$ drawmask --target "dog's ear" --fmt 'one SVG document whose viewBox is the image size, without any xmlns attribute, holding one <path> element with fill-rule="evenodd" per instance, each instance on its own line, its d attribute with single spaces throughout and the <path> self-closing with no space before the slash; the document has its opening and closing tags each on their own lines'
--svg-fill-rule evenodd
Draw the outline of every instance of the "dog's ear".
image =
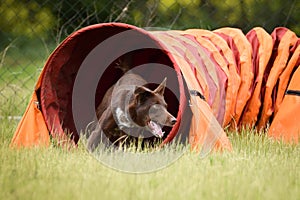
<svg viewBox="0 0 300 200">
<path fill-rule="evenodd" d="M 154 90 L 154 93 L 158 94 L 162 96 L 163 96 L 165 89 L 166 85 L 167 77 L 165 77 L 161 84 Z"/>
<path fill-rule="evenodd" d="M 137 104 L 142 104 L 140 103 L 147 101 L 145 100 L 153 95 L 153 92 L 149 89 L 143 86 L 136 86 L 134 93 L 135 97 L 135 100 Z"/>
<path fill-rule="evenodd" d="M 132 65 L 132 60 L 131 56 L 127 55 L 121 57 L 117 60 L 116 67 L 117 68 L 122 70 L 124 74 L 130 70 Z"/>
</svg>

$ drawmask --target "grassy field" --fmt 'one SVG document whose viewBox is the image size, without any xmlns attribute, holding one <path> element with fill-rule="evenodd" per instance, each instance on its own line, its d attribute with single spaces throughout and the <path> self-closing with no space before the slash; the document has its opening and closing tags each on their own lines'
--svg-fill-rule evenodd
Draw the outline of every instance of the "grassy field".
<svg viewBox="0 0 300 200">
<path fill-rule="evenodd" d="M 45 58 L 46 57 L 37 55 L 33 63 L 28 59 L 24 61 L 14 58 L 21 58 L 24 53 L 15 52 L 3 62 L 4 66 L 0 66 L 0 117 L 0 163 L 0 199 L 173 199 L 289 199 L 300 199 L 300 146 L 286 145 L 274 142 L 263 135 L 256 135 L 249 131 L 245 131 L 239 134 L 235 133 L 228 133 L 233 145 L 233 152 L 213 153 L 202 160 L 198 154 L 187 151 L 174 163 L 162 169 L 152 173 L 138 174 L 125 173 L 106 167 L 89 154 L 81 143 L 76 150 L 67 151 L 57 147 L 25 149 L 18 150 L 9 148 L 9 144 L 17 125 L 16 121 L 6 119 L 6 116 L 19 115 L 23 113 Z M 165 161 L 175 156 L 176 150 L 166 148 L 158 157 Z M 25 70 L 20 64 L 28 63 Z M 32 55 L 39 52 L 26 52 Z"/>
<path fill-rule="evenodd" d="M 54 44 L 45 45 L 42 41 L 37 39 L 32 41 L 25 41 L 21 39 L 17 39 L 12 42 L 5 48 L 1 52 L 1 47 L 0 50 L 0 116 L 20 116 L 24 111 L 31 96 L 37 79 L 42 69 L 47 58 L 51 52 L 54 48 Z"/>
<path fill-rule="evenodd" d="M 255 135 L 248 130 L 238 135 L 234 133 L 229 133 L 234 149 L 232 153 L 213 153 L 202 160 L 196 153 L 187 152 L 175 162 L 166 168 L 152 173 L 138 174 L 130 174 L 111 169 L 101 164 L 85 150 L 82 144 L 75 150 L 67 151 L 57 147 L 25 149 L 18 150 L 9 148 L 9 144 L 16 125 L 16 121 L 1 120 L 0 125 L 0 199 L 173 199 L 299 199 L 300 195 L 299 169 L 300 163 L 300 150 L 299 146 L 286 145 L 274 142 L 262 135 Z M 162 160 L 172 155 L 172 151 L 163 152 Z"/>
</svg>

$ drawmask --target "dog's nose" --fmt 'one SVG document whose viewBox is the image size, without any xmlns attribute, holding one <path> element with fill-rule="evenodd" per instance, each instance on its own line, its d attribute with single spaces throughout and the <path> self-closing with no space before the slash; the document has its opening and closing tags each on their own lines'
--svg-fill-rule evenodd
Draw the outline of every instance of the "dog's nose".
<svg viewBox="0 0 300 200">
<path fill-rule="evenodd" d="M 175 118 L 171 120 L 171 124 L 174 125 L 177 121 L 177 119 Z"/>
</svg>

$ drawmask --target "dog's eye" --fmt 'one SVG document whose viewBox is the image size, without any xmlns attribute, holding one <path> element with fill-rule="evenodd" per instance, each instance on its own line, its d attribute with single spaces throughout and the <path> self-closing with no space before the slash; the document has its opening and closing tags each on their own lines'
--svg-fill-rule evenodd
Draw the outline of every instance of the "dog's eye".
<svg viewBox="0 0 300 200">
<path fill-rule="evenodd" d="M 163 102 L 160 104 L 158 104 L 162 107 L 163 107 L 167 108 L 167 103 Z"/>
<path fill-rule="evenodd" d="M 164 105 L 159 104 L 155 104 L 151 106 L 151 110 L 152 109 L 156 111 L 160 111 L 165 109 L 167 107 L 164 107 Z"/>
<path fill-rule="evenodd" d="M 154 104 L 154 105 L 150 107 L 156 110 L 160 109 L 160 105 L 158 104 Z"/>
</svg>

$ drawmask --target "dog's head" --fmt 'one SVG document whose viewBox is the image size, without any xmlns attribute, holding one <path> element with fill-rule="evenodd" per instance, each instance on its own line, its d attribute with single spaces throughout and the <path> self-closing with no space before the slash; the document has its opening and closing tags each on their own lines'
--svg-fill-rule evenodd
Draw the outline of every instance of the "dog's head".
<svg viewBox="0 0 300 200">
<path fill-rule="evenodd" d="M 163 137 L 164 132 L 162 130 L 162 126 L 168 126 L 172 127 L 176 122 L 176 118 L 170 114 L 167 110 L 167 104 L 164 98 L 164 93 L 166 85 L 166 77 L 161 84 L 154 90 L 151 90 L 146 87 L 142 86 L 136 86 L 134 93 L 134 99 L 132 104 L 129 109 L 131 116 L 135 123 L 142 127 L 146 127 L 151 133 L 157 137 Z"/>
</svg>

